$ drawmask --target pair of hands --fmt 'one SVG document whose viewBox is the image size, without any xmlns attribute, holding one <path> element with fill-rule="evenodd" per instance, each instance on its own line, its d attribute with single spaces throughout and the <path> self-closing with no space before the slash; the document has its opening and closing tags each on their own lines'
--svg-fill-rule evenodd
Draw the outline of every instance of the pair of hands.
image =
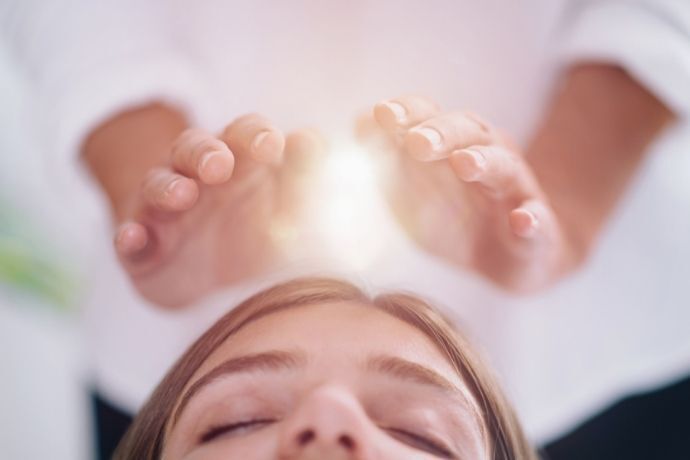
<svg viewBox="0 0 690 460">
<path fill-rule="evenodd" d="M 137 289 L 148 299 L 163 306 L 185 306 L 219 286 L 230 284 L 267 270 L 281 254 L 274 230 L 276 225 L 297 225 L 304 214 L 310 168 L 328 153 L 324 140 L 315 131 L 305 130 L 285 135 L 260 115 L 246 115 L 232 122 L 219 137 L 199 129 L 185 130 L 172 145 L 168 166 L 150 169 L 132 205 L 129 219 L 120 225 L 114 243 L 120 259 Z M 524 157 L 498 131 L 474 115 L 462 112 L 442 112 L 435 103 L 423 97 L 409 96 L 382 102 L 360 123 L 360 139 L 373 154 L 387 157 L 388 170 L 382 185 L 391 208 L 406 232 L 425 250 L 456 265 L 474 270 L 502 287 L 514 291 L 533 290 L 549 284 L 573 265 L 573 251 L 552 208 Z"/>
</svg>

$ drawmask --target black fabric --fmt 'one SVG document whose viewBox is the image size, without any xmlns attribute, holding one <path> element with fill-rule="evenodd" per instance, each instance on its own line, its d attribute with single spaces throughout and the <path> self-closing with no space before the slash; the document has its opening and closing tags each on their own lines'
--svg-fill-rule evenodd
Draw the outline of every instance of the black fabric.
<svg viewBox="0 0 690 460">
<path fill-rule="evenodd" d="M 565 436 L 546 446 L 544 458 L 550 460 L 690 460 L 690 377 L 659 390 L 626 398 L 588 421 Z"/>
<path fill-rule="evenodd" d="M 113 406 L 96 393 L 92 393 L 91 399 L 94 413 L 96 433 L 96 454 L 98 460 L 110 460 L 120 440 L 123 436 L 131 422 L 132 418 L 129 414 Z"/>
</svg>

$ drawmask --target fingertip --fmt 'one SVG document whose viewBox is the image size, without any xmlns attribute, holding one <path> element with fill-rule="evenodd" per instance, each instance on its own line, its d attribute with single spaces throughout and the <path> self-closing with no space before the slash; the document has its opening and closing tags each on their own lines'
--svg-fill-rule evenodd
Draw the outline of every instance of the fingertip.
<svg viewBox="0 0 690 460">
<path fill-rule="evenodd" d="M 284 156 L 284 162 L 283 167 L 293 172 L 305 173 L 311 170 L 325 155 L 328 150 L 328 143 L 321 133 L 314 129 L 307 128 L 291 132 L 287 135 Z"/>
<path fill-rule="evenodd" d="M 487 161 L 482 152 L 475 148 L 458 150 L 448 158 L 454 172 L 459 179 L 466 182 L 475 182 L 479 180 L 487 170 Z"/>
<path fill-rule="evenodd" d="M 163 194 L 164 207 L 170 210 L 181 211 L 191 208 L 197 201 L 199 194 L 199 190 L 196 182 L 192 179 L 185 177 L 180 177 L 175 179 L 168 185 Z"/>
<path fill-rule="evenodd" d="M 510 213 L 509 220 L 511 229 L 516 236 L 527 239 L 532 239 L 537 235 L 540 224 L 539 220 L 533 212 L 524 208 L 517 208 Z"/>
<path fill-rule="evenodd" d="M 116 250 L 122 257 L 130 257 L 144 250 L 148 242 L 148 237 L 146 229 L 143 225 L 135 222 L 128 222 L 123 224 L 117 229 L 114 241 Z"/>
<path fill-rule="evenodd" d="M 368 142 L 383 134 L 382 128 L 374 116 L 373 112 L 366 112 L 361 114 L 355 119 L 354 130 L 354 134 L 357 141 L 361 143 Z"/>
<path fill-rule="evenodd" d="M 433 101 L 426 97 L 414 95 L 405 95 L 382 101 L 374 106 L 373 114 L 378 124 L 384 129 L 396 134 L 402 129 L 414 126 L 437 115 L 440 110 L 437 104 Z"/>
<path fill-rule="evenodd" d="M 199 177 L 203 183 L 210 185 L 215 185 L 227 182 L 232 175 L 235 162 L 233 154 L 228 150 L 216 150 L 205 153 L 200 159 L 198 170 Z"/>
<path fill-rule="evenodd" d="M 313 154 L 324 154 L 328 149 L 328 141 L 318 130 L 311 128 L 306 128 L 290 132 L 286 137 L 284 150 L 286 154 L 306 152 Z"/>
<path fill-rule="evenodd" d="M 433 128 L 423 126 L 414 128 L 407 133 L 404 138 L 404 146 L 408 153 L 414 158 L 420 161 L 432 161 L 439 158 L 439 154 L 443 149 L 443 138 L 441 133 L 437 130 Z"/>
<path fill-rule="evenodd" d="M 401 103 L 394 101 L 384 101 L 375 105 L 374 110 L 374 118 L 380 126 L 387 130 L 392 130 L 406 125 L 408 121 L 408 111 Z"/>
<path fill-rule="evenodd" d="M 274 164 L 278 164 L 282 162 L 283 154 L 285 147 L 285 137 L 280 131 L 274 130 L 265 130 L 258 133 L 252 141 L 250 148 L 252 156 L 257 160 L 264 163 Z"/>
</svg>

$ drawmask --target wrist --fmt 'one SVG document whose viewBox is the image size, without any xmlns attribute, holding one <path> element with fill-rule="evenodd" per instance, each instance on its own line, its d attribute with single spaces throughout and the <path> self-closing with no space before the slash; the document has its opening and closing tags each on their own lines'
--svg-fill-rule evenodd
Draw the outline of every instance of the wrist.
<svg viewBox="0 0 690 460">
<path fill-rule="evenodd" d="M 585 261 L 605 224 L 643 160 L 649 145 L 674 117 L 666 107 L 622 69 L 608 65 L 584 64 L 569 70 L 561 90 L 555 96 L 545 115 L 545 119 L 528 149 L 526 158 L 557 217 L 572 253 L 575 266 L 581 265 Z"/>
<path fill-rule="evenodd" d="M 174 140 L 187 126 L 184 116 L 174 109 L 160 104 L 152 104 L 123 112 L 111 118 L 93 130 L 84 143 L 81 151 L 82 157 L 91 173 L 102 188 L 108 199 L 114 219 L 119 222 L 132 217 L 133 209 L 140 186 L 145 175 L 151 168 L 167 164 L 169 160 L 170 146 Z"/>
</svg>

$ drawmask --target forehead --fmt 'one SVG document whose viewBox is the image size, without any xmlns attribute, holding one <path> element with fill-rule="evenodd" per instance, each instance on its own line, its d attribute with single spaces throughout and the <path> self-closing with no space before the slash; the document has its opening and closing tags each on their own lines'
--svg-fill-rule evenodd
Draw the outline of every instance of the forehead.
<svg viewBox="0 0 690 460">
<path fill-rule="evenodd" d="M 238 356 L 272 350 L 304 350 L 312 362 L 318 364 L 336 363 L 341 366 L 357 362 L 369 355 L 386 354 L 421 363 L 433 369 L 456 384 L 461 383 L 452 367 L 429 338 L 417 328 L 375 307 L 351 302 L 340 302 L 291 307 L 268 315 L 250 323 L 231 336 L 210 355 L 197 372 L 198 377 L 227 359 Z"/>
</svg>

